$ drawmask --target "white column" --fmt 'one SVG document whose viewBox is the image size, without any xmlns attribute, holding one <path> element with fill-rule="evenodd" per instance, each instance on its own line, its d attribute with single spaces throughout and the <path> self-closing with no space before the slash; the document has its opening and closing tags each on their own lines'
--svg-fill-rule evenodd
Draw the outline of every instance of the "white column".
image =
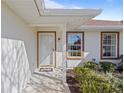
<svg viewBox="0 0 124 93">
<path fill-rule="evenodd" d="M 62 25 L 61 30 L 62 28 L 62 60 L 63 74 L 63 82 L 66 82 L 66 25 Z"/>
</svg>

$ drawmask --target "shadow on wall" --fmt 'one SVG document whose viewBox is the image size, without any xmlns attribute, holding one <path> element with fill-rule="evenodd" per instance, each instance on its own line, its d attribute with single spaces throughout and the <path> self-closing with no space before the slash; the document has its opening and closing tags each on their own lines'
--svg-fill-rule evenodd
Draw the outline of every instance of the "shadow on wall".
<svg viewBox="0 0 124 93">
<path fill-rule="evenodd" d="M 30 77 L 31 73 L 29 66 L 29 63 L 26 51 L 25 46 L 23 41 L 8 39 L 2 38 L 2 40 L 1 45 L 2 43 L 1 49 L 2 53 L 1 58 L 2 56 L 1 65 L 1 86 L 2 84 L 1 91 L 3 93 L 21 93 L 21 90 L 24 88 Z"/>
</svg>

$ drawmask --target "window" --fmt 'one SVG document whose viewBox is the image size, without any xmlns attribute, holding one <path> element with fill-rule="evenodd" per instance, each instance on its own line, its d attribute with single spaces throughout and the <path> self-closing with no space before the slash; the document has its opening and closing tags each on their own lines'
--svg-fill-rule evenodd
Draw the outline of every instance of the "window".
<svg viewBox="0 0 124 93">
<path fill-rule="evenodd" d="M 101 53 L 102 57 L 103 58 L 118 58 L 118 42 L 119 44 L 118 39 L 119 36 L 118 35 L 120 34 L 116 33 L 107 33 L 103 32 L 101 38 L 102 42 L 101 40 L 102 44 L 101 45 L 102 51 L 101 49 L 102 55 Z"/>
<path fill-rule="evenodd" d="M 83 43 L 83 39 L 82 36 L 83 38 L 83 33 L 81 32 L 75 32 L 71 33 L 73 32 L 68 32 L 67 35 L 67 57 L 70 58 L 81 58 L 82 54 L 83 46 L 82 47 Z"/>
</svg>

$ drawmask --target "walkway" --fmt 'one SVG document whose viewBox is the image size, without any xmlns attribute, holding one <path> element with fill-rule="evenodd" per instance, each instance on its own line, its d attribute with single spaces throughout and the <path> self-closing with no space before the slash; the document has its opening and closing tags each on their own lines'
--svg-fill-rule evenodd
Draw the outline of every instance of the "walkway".
<svg viewBox="0 0 124 93">
<path fill-rule="evenodd" d="M 31 83 L 28 83 L 26 87 L 23 91 L 22 93 L 69 93 L 69 89 L 66 85 L 62 83 L 62 81 L 58 79 L 52 78 L 49 76 L 38 73 L 33 73 L 35 74 L 31 77 L 30 82 Z"/>
</svg>

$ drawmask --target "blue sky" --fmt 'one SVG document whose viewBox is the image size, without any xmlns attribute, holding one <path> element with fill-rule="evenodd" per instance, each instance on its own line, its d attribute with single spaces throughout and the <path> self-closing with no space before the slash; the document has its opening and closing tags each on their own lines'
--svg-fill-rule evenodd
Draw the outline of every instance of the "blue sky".
<svg viewBox="0 0 124 93">
<path fill-rule="evenodd" d="M 45 2 L 46 9 L 47 8 L 65 8 L 74 9 L 72 8 L 77 9 L 100 9 L 98 8 L 103 9 L 102 13 L 94 19 L 112 20 L 122 20 L 123 15 L 122 11 L 123 13 L 123 0 L 44 0 Z"/>
</svg>

